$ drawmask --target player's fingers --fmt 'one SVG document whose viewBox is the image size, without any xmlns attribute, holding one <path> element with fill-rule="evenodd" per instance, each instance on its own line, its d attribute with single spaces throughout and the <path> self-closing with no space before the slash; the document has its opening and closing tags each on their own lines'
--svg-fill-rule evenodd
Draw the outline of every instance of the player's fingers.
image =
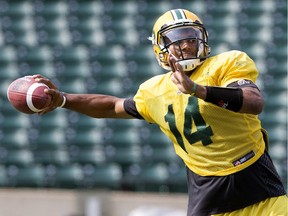
<svg viewBox="0 0 288 216">
<path fill-rule="evenodd" d="M 178 61 L 177 63 L 175 63 L 176 70 L 183 76 L 185 75 L 185 74 L 182 67 L 179 63 Z"/>
<path fill-rule="evenodd" d="M 42 83 L 46 84 L 49 88 L 56 89 L 58 89 L 49 79 L 44 77 L 40 75 L 39 76 L 35 76 L 35 78 L 34 78 L 36 82 Z"/>
<path fill-rule="evenodd" d="M 43 110 L 46 111 L 51 111 L 55 109 L 61 105 L 63 101 L 63 97 L 61 93 L 57 90 L 51 89 L 45 89 L 45 93 L 50 95 L 52 99 L 51 100 L 50 104 L 48 105 L 47 109 Z"/>
<path fill-rule="evenodd" d="M 176 70 L 175 66 L 176 60 L 172 54 L 169 54 L 168 57 L 168 63 L 171 68 L 172 72 L 175 72 Z"/>
</svg>

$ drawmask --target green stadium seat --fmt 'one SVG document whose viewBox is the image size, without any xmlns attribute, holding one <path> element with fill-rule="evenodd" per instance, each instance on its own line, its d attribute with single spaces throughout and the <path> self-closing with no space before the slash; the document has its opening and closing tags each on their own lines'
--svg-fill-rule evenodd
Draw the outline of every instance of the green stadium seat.
<svg viewBox="0 0 288 216">
<path fill-rule="evenodd" d="M 51 129 L 64 128 L 68 127 L 68 120 L 66 116 L 66 110 L 62 109 L 57 109 L 52 112 L 48 113 L 45 115 L 31 115 L 30 120 L 31 118 L 31 126 L 39 130 L 43 130 L 47 129 L 48 131 Z"/>
<path fill-rule="evenodd" d="M 69 5 L 69 14 L 74 15 L 82 19 L 86 18 L 87 17 L 99 16 L 103 14 L 104 10 L 104 6 L 102 2 L 103 1 L 79 1 L 79 0 L 77 1 L 69 2 L 68 7 Z"/>
<path fill-rule="evenodd" d="M 4 64 L 2 63 L 0 63 L 0 72 L 1 70 L 0 77 L 1 83 L 7 81 L 10 83 L 11 82 L 18 77 L 20 77 L 21 76 L 18 70 L 16 63 L 9 62 L 8 64 L 8 62 Z"/>
<path fill-rule="evenodd" d="M 97 146 L 89 148 L 82 148 L 78 146 L 70 146 L 69 154 L 70 158 L 70 161 L 73 163 L 79 164 L 84 166 L 88 164 L 93 165 L 97 165 L 102 164 L 106 162 L 106 158 L 105 153 L 103 147 L 99 146 Z"/>
<path fill-rule="evenodd" d="M 101 129 L 93 128 L 88 128 L 90 129 L 84 128 L 82 129 L 77 129 L 79 130 L 73 129 L 69 130 L 69 133 L 67 133 L 67 142 L 66 140 L 67 145 L 72 146 L 76 146 L 80 148 L 81 149 L 91 148 L 92 147 L 104 145 L 103 136 Z"/>
<path fill-rule="evenodd" d="M 166 165 L 162 163 L 156 163 L 152 165 L 141 166 L 141 171 L 138 177 L 137 178 L 136 183 L 137 191 L 141 191 L 160 192 L 164 192 L 169 190 L 168 186 L 168 182 L 169 174 L 167 165 Z"/>
<path fill-rule="evenodd" d="M 142 122 L 137 119 L 105 119 L 106 125 L 109 128 L 115 131 L 122 131 L 120 130 L 126 131 L 130 129 L 132 129 L 132 131 L 135 132 L 137 131 L 133 131 L 138 129 L 142 126 Z"/>
<path fill-rule="evenodd" d="M 121 81 L 124 79 L 118 78 L 112 78 L 108 80 L 98 80 L 91 77 L 87 82 L 87 92 L 90 93 L 104 94 L 118 96 L 118 97 L 122 97 L 125 96 L 123 86 Z"/>
<path fill-rule="evenodd" d="M 48 129 L 40 130 L 35 129 L 31 132 L 30 139 L 30 143 L 31 149 L 36 150 L 54 150 L 61 149 L 65 148 L 66 144 L 66 140 L 65 129 L 61 128 L 56 128 L 52 129 Z"/>
<path fill-rule="evenodd" d="M 63 166 L 69 163 L 70 162 L 68 152 L 65 150 L 43 150 L 39 149 L 41 150 L 35 150 L 33 151 L 35 163 L 40 164 L 44 166 L 50 165 Z"/>
<path fill-rule="evenodd" d="M 80 166 L 73 164 L 68 164 L 70 165 L 56 167 L 50 166 L 51 171 L 46 171 L 47 180 L 49 181 L 47 185 L 58 188 L 76 188 L 80 186 L 81 186 L 84 177 L 83 172 Z"/>
<path fill-rule="evenodd" d="M 47 46 L 43 46 L 29 47 L 22 46 L 17 49 L 18 62 L 26 62 L 30 64 L 37 62 L 35 63 L 49 62 L 53 61 L 53 55 L 52 50 L 51 48 Z"/>
<path fill-rule="evenodd" d="M 156 147 L 163 148 L 169 148 L 173 146 L 172 141 L 162 132 L 160 130 L 156 125 L 148 125 L 145 129 L 145 127 L 140 131 L 141 139 L 143 144 L 151 146 L 153 148 L 158 148 Z"/>
<path fill-rule="evenodd" d="M 0 187 L 7 187 L 8 185 L 8 178 L 6 173 L 6 169 L 5 166 L 0 165 Z"/>
<path fill-rule="evenodd" d="M 104 127 L 106 123 L 105 124 L 105 119 L 99 118 L 94 118 L 72 111 L 68 111 L 67 117 L 69 122 L 69 127 L 70 127 L 76 130 L 98 129 L 100 129 Z"/>
<path fill-rule="evenodd" d="M 36 32 L 36 40 L 38 44 L 43 45 L 47 45 L 52 47 L 59 46 L 63 46 L 63 45 L 67 46 L 71 44 L 71 40 L 69 31 L 67 30 L 69 29 L 62 29 L 61 31 L 43 30 L 43 29 Z"/>
<path fill-rule="evenodd" d="M 89 59 L 91 63 L 96 62 L 96 63 L 99 62 L 99 64 L 103 64 L 105 66 L 112 63 L 122 61 L 120 60 L 124 60 L 126 50 L 120 45 L 108 45 L 108 44 L 104 46 L 90 46 L 89 49 Z M 97 64 L 94 66 L 98 66 Z M 117 71 L 117 68 L 113 68 L 116 69 Z"/>
<path fill-rule="evenodd" d="M 91 46 L 95 45 L 99 46 L 104 44 L 105 43 L 105 39 L 104 32 L 103 33 L 102 29 L 88 29 L 81 28 L 83 29 L 78 28 L 76 29 L 70 30 L 71 38 L 73 44 L 78 45 L 82 45 Z"/>
<path fill-rule="evenodd" d="M 113 79 L 120 78 L 122 78 L 123 79 L 127 74 L 126 62 L 118 60 L 114 61 L 113 60 L 108 64 L 107 65 L 107 61 L 103 63 L 100 61 L 92 61 L 91 64 L 92 67 L 91 70 L 93 74 L 93 77 L 98 81 L 109 81 Z"/>
<path fill-rule="evenodd" d="M 10 167 L 8 167 L 7 172 L 8 174 L 9 186 L 16 187 L 45 187 L 46 181 L 45 176 L 45 172 L 42 166 L 36 164 L 26 167 L 22 167 L 24 168 L 14 166 Z"/>
<path fill-rule="evenodd" d="M 1 16 L 8 16 L 14 18 L 22 18 L 28 16 L 33 15 L 33 8 L 30 2 L 22 1 L 3 1 L 2 3 L 1 1 L 0 12 Z"/>
<path fill-rule="evenodd" d="M 104 13 L 114 17 L 115 18 L 117 18 L 129 15 L 135 15 L 137 12 L 137 2 L 133 1 L 106 1 L 103 8 L 104 9 Z"/>
<path fill-rule="evenodd" d="M 176 154 L 173 146 L 167 147 L 163 145 L 163 147 L 153 147 L 148 145 L 144 145 L 142 149 L 143 153 L 143 161 L 145 161 L 145 163 L 155 163 L 162 162 L 167 164 L 180 161 L 180 159 L 178 155 Z"/>
<path fill-rule="evenodd" d="M 138 163 L 142 162 L 142 150 L 140 146 L 136 146 L 124 147 L 116 147 L 112 145 L 107 145 L 109 146 L 106 146 L 105 150 L 107 158 L 107 161 L 114 163 L 116 163 L 120 165 L 124 168 L 132 164 Z"/>
<path fill-rule="evenodd" d="M 108 44 L 119 44 L 123 46 L 130 45 L 135 45 L 139 43 L 138 36 L 138 34 L 136 30 L 132 28 L 126 29 L 127 28 L 122 28 L 106 29 L 107 28 L 103 29 L 105 33 L 105 43 Z"/>
<path fill-rule="evenodd" d="M 131 146 L 140 145 L 141 141 L 139 134 L 137 129 L 125 129 L 125 128 L 121 130 L 121 128 L 113 130 L 112 130 L 108 128 L 106 131 L 103 131 L 104 141 L 106 143 L 105 145 L 109 144 L 114 146 L 116 147 L 120 147 Z"/>
<path fill-rule="evenodd" d="M 171 3 L 167 1 L 151 1 L 148 0 L 144 1 L 137 1 L 137 12 L 146 16 L 155 20 L 152 22 L 150 23 L 154 23 L 154 21 L 161 15 L 165 12 L 171 9 L 173 9 Z"/>
<path fill-rule="evenodd" d="M 77 46 L 60 46 L 56 47 L 53 51 L 54 57 L 56 62 L 59 61 L 67 63 L 76 63 L 88 61 L 89 57 L 88 49 L 84 46 L 79 45 Z"/>
<path fill-rule="evenodd" d="M 21 167 L 28 167 L 33 164 L 34 161 L 32 152 L 28 150 L 24 149 L 10 149 L 2 148 L 1 146 L 0 160 L 0 164 L 7 166 L 13 165 Z"/>
<path fill-rule="evenodd" d="M 171 163 L 170 165 L 169 163 L 169 176 L 168 180 L 169 190 L 171 192 L 183 193 L 187 193 L 188 192 L 187 181 L 186 168 L 184 164 L 183 163 L 179 164 L 175 163 Z"/>
<path fill-rule="evenodd" d="M 286 143 L 282 142 L 276 142 L 272 144 L 269 147 L 269 152 L 271 156 L 274 159 L 278 161 L 283 161 L 284 163 L 287 156 L 286 145 Z M 287 125 L 286 128 L 287 130 Z"/>
<path fill-rule="evenodd" d="M 18 59 L 19 72 L 22 75 L 41 74 L 45 76 L 51 77 L 55 75 L 53 68 L 53 57 L 51 49 L 47 46 L 43 46 L 29 47 L 22 46 L 17 49 Z"/>
<path fill-rule="evenodd" d="M 121 187 L 122 173 L 121 166 L 115 163 L 107 163 L 102 165 L 96 166 L 87 166 L 83 167 L 83 171 L 85 175 L 84 179 L 83 180 L 83 185 L 86 187 L 91 188 L 89 187 L 98 188 L 114 189 L 118 189 Z"/>
<path fill-rule="evenodd" d="M 34 30 L 29 30 L 21 32 L 17 32 L 17 33 L 10 30 L 8 30 L 3 32 L 4 43 L 8 45 L 19 46 L 33 46 L 37 44 L 37 36 Z"/>
<path fill-rule="evenodd" d="M 20 129 L 22 128 L 27 129 L 31 127 L 31 124 L 30 119 L 28 115 L 24 115 L 23 113 L 17 112 L 18 113 L 13 113 L 13 115 L 1 115 L 0 113 L 0 129 L 3 129 L 7 131 L 15 130 Z"/>
<path fill-rule="evenodd" d="M 69 93 L 86 93 L 88 92 L 87 87 L 87 82 L 91 81 L 89 79 L 89 78 L 80 77 L 76 77 L 75 73 L 74 76 L 74 77 L 65 76 L 63 73 L 60 78 L 60 76 L 57 76 L 56 80 L 55 78 L 55 83 L 57 82 L 59 87 L 61 87 L 61 91 Z M 65 74 L 66 74 L 70 71 L 67 70 Z M 76 69 L 74 67 L 75 71 L 76 73 Z"/>
<path fill-rule="evenodd" d="M 68 15 L 68 7 L 65 1 L 41 1 L 43 0 L 39 1 L 33 2 L 33 6 L 34 12 L 36 15 L 40 15 L 50 19 L 53 18 L 61 16 L 65 16 Z"/>
<path fill-rule="evenodd" d="M 29 135 L 27 129 L 19 127 L 20 128 L 3 128 L 1 131 L 0 146 L 2 146 L 9 149 L 24 149 L 28 147 L 29 145 Z"/>
<path fill-rule="evenodd" d="M 17 58 L 17 54 L 15 48 L 12 46 L 0 46 L 0 65 L 5 65 L 9 63 L 13 63 L 15 62 Z"/>
</svg>

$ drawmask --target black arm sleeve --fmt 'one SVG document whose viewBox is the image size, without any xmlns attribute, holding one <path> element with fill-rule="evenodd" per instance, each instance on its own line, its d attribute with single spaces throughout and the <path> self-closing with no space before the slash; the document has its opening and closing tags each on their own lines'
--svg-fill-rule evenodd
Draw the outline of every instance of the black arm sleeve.
<svg viewBox="0 0 288 216">
<path fill-rule="evenodd" d="M 124 108 L 127 113 L 132 116 L 138 119 L 144 120 L 144 119 L 139 113 L 137 110 L 135 103 L 136 102 L 132 99 L 134 98 L 129 98 L 125 100 L 124 103 Z"/>
</svg>

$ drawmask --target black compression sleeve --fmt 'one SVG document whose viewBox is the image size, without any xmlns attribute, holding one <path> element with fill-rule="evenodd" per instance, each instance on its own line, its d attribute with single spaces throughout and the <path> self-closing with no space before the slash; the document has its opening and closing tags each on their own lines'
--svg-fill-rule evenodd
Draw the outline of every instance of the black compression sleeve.
<svg viewBox="0 0 288 216">
<path fill-rule="evenodd" d="M 237 112 L 241 109 L 243 102 L 243 92 L 241 88 L 230 88 L 224 87 L 226 88 L 220 87 L 216 87 L 206 86 L 207 91 L 207 95 L 205 101 L 208 102 L 212 103 L 225 109 L 231 110 L 232 111 Z"/>
</svg>

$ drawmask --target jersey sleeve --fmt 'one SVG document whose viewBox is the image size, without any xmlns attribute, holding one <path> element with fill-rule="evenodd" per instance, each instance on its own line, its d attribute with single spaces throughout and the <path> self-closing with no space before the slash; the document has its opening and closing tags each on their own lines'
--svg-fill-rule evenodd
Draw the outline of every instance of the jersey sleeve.
<svg viewBox="0 0 288 216">
<path fill-rule="evenodd" d="M 147 84 L 143 83 L 139 88 L 136 94 L 133 99 L 134 99 L 136 107 L 136 108 L 141 116 L 148 122 L 151 123 L 156 123 L 150 115 L 148 109 L 149 111 L 148 102 L 147 104 L 146 100 L 149 100 L 147 96 L 148 93 L 147 93 L 145 85 Z"/>
<path fill-rule="evenodd" d="M 132 116 L 138 119 L 143 119 L 141 120 L 145 119 L 141 116 L 136 107 L 135 102 L 133 99 L 134 98 L 129 98 L 125 100 L 124 103 L 124 108 L 126 112 L 127 113 Z"/>
<path fill-rule="evenodd" d="M 254 83 L 256 83 L 256 80 L 258 76 L 258 71 L 256 65 L 252 59 L 245 53 L 240 51 L 234 51 L 232 55 L 229 56 L 229 57 L 223 65 L 220 76 L 218 78 L 220 86 L 227 86 L 232 83 L 241 80 L 249 80 Z"/>
</svg>

